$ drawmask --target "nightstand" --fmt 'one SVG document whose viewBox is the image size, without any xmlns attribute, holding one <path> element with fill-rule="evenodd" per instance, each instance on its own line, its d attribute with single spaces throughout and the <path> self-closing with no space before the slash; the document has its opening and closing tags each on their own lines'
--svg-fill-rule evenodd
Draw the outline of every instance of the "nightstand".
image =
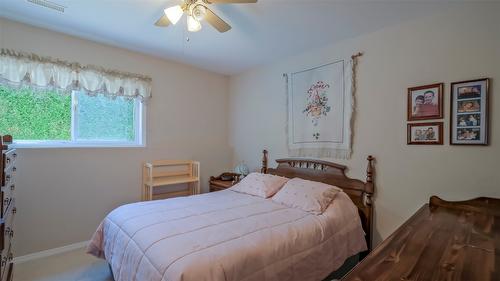
<svg viewBox="0 0 500 281">
<path fill-rule="evenodd" d="M 210 177 L 210 182 L 209 180 L 210 188 L 210 192 L 212 192 L 224 190 L 232 186 L 238 182 L 239 182 L 240 178 L 241 175 L 236 173 L 224 173 L 216 177 Z"/>
</svg>

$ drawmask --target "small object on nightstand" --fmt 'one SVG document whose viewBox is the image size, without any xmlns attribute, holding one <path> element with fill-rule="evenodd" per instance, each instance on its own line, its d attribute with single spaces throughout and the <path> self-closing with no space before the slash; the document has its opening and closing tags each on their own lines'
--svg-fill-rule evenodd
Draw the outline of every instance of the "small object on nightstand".
<svg viewBox="0 0 500 281">
<path fill-rule="evenodd" d="M 239 182 L 240 178 L 241 175 L 237 173 L 224 173 L 217 177 L 211 177 L 210 180 L 210 192 L 219 191 L 226 189 L 232 186 L 238 182 Z"/>
<path fill-rule="evenodd" d="M 243 162 L 239 163 L 234 169 L 234 173 L 240 174 L 242 178 L 248 175 L 249 173 L 249 169 L 247 165 Z"/>
</svg>

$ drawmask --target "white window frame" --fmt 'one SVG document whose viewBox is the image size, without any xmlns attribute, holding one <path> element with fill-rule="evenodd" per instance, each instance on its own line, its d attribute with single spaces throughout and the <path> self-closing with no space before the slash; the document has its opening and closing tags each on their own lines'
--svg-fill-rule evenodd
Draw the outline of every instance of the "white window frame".
<svg viewBox="0 0 500 281">
<path fill-rule="evenodd" d="M 75 141 L 75 130 L 77 122 L 77 116 L 76 112 L 78 103 L 76 93 L 74 90 L 71 95 L 72 97 L 71 112 L 71 141 L 51 140 L 43 140 L 39 141 L 33 140 L 14 140 L 13 147 L 18 148 L 83 148 L 87 147 L 92 148 L 131 148 L 138 147 L 136 148 L 146 147 L 146 104 L 138 99 L 134 99 L 134 112 L 137 114 L 134 114 L 135 140 L 130 142 L 126 141 Z"/>
</svg>

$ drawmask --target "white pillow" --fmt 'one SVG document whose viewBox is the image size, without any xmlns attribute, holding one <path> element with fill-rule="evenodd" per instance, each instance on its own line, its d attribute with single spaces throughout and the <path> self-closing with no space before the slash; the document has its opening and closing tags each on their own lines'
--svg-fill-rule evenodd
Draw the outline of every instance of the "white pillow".
<svg viewBox="0 0 500 281">
<path fill-rule="evenodd" d="M 287 178 L 268 174 L 256 173 L 251 173 L 229 189 L 237 192 L 244 193 L 257 196 L 264 198 L 268 198 L 272 196 L 282 188 L 285 183 L 290 179 Z"/>
<path fill-rule="evenodd" d="M 340 188 L 330 185 L 318 182 L 306 180 L 298 178 L 293 178 L 286 183 L 282 189 L 273 196 L 272 201 L 285 205 L 292 208 L 297 208 L 310 213 L 318 215 L 324 212 L 334 199 L 337 194 L 342 191 Z"/>
</svg>

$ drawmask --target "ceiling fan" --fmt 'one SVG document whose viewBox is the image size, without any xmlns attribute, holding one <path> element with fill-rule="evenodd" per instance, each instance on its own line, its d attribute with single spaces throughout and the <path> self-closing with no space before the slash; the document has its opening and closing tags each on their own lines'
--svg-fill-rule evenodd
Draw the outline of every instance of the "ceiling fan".
<svg viewBox="0 0 500 281">
<path fill-rule="evenodd" d="M 213 4 L 229 4 L 252 3 L 256 3 L 258 0 L 183 0 L 183 4 L 166 8 L 162 17 L 155 22 L 155 25 L 161 27 L 166 27 L 170 25 L 175 25 L 180 20 L 184 13 L 187 15 L 187 27 L 189 32 L 196 32 L 202 29 L 201 21 L 204 20 L 206 21 L 221 33 L 228 32 L 231 28 L 231 26 L 218 16 L 214 12 L 208 8 L 208 5 Z"/>
</svg>

